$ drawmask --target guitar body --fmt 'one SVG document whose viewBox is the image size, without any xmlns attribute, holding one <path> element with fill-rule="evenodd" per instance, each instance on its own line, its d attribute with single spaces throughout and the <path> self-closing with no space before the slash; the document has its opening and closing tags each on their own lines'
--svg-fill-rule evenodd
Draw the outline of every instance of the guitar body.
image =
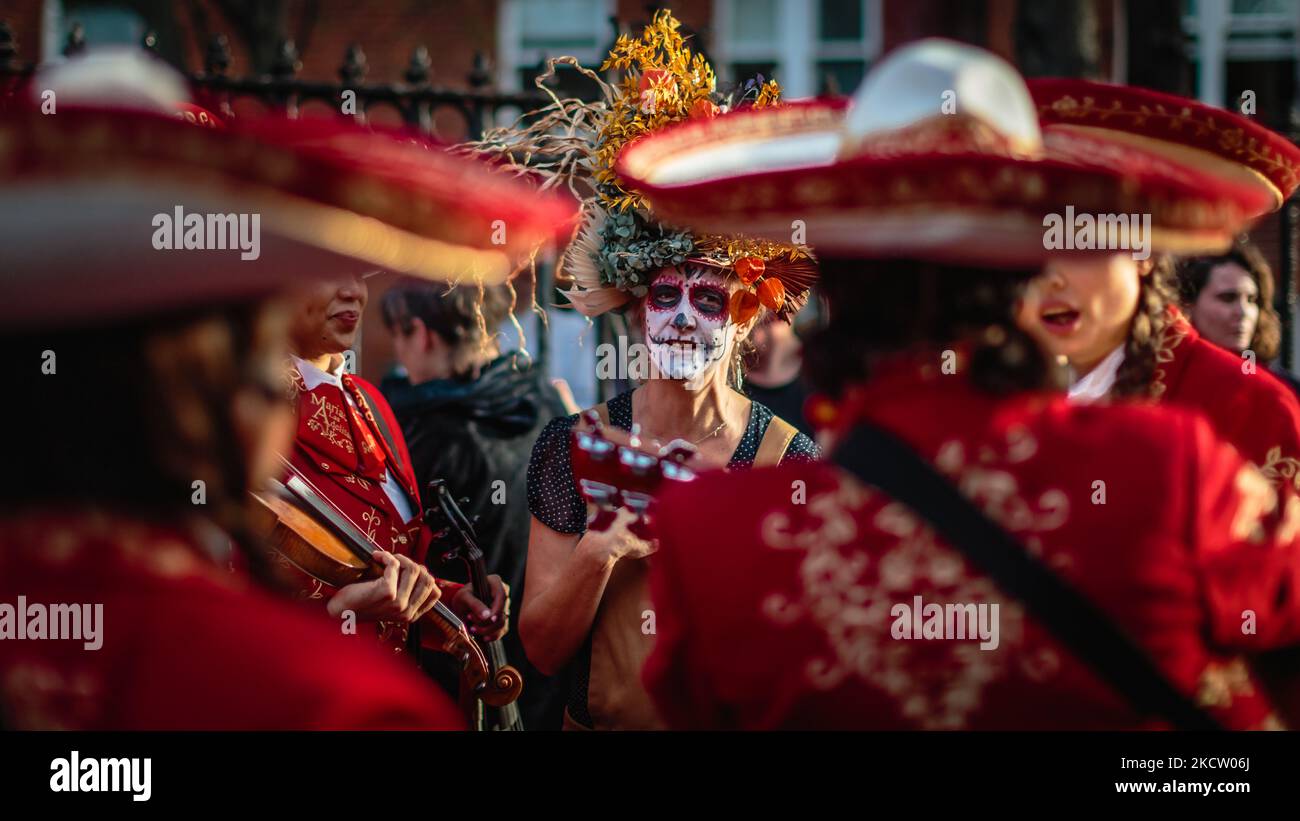
<svg viewBox="0 0 1300 821">
<path fill-rule="evenodd" d="M 642 441 L 634 424 L 632 433 L 605 426 L 597 413 L 589 412 L 583 419 L 584 426 L 575 426 L 571 435 L 570 448 L 571 466 L 581 494 L 597 511 L 589 529 L 604 531 L 614 519 L 619 508 L 626 508 L 638 517 L 627 529 L 642 539 L 650 538 L 648 518 L 652 502 L 665 482 L 691 482 L 696 476 L 688 464 L 697 453 L 693 447 L 679 440 L 662 447 L 655 447 Z"/>
</svg>

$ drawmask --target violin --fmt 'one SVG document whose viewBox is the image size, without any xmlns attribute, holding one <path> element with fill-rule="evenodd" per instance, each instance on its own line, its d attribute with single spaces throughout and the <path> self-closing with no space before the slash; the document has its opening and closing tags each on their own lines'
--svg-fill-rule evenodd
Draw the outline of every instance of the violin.
<svg viewBox="0 0 1300 821">
<path fill-rule="evenodd" d="M 628 529 L 640 538 L 649 538 L 649 511 L 654 498 L 665 483 L 694 481 L 696 473 L 688 466 L 698 451 L 683 440 L 675 440 L 664 447 L 656 447 L 640 438 L 639 426 L 634 424 L 630 433 L 603 425 L 597 412 L 587 411 L 582 418 L 584 425 L 575 425 L 570 438 L 571 465 L 581 494 L 598 511 L 588 528 L 598 531 L 607 529 L 620 507 L 625 507 L 637 517 Z"/>
<path fill-rule="evenodd" d="M 434 505 L 425 510 L 424 517 L 433 532 L 434 544 L 440 547 L 443 562 L 460 561 L 466 566 L 472 590 L 481 601 L 491 602 L 492 593 L 487 581 L 488 576 L 484 556 L 478 544 L 472 521 L 467 518 L 450 493 L 444 480 L 436 479 L 429 483 L 429 498 L 434 499 Z M 524 727 L 517 705 L 513 701 L 499 708 L 497 722 L 490 729 L 505 731 L 522 731 Z M 502 641 L 486 642 L 486 654 L 493 676 L 498 675 L 500 670 L 510 669 Z M 477 723 L 480 728 L 486 728 L 486 722 L 480 710 Z"/>
<path fill-rule="evenodd" d="M 254 519 L 271 547 L 287 561 L 323 584 L 336 588 L 379 577 L 383 567 L 373 555 L 379 548 L 343 513 L 330 503 L 286 460 L 281 460 L 290 472 L 285 483 L 273 480 L 266 492 L 251 492 L 255 505 Z M 522 677 L 515 668 L 507 666 L 493 668 L 461 619 L 440 601 L 416 623 L 439 638 L 438 649 L 456 659 L 459 665 L 461 706 L 471 718 L 480 712 L 479 702 L 497 708 L 513 703 L 522 689 Z"/>
</svg>

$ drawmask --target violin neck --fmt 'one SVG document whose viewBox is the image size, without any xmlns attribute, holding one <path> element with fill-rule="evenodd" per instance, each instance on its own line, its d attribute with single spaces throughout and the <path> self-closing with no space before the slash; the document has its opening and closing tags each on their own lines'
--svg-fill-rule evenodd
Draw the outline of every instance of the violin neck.
<svg viewBox="0 0 1300 821">
<path fill-rule="evenodd" d="M 488 575 L 484 558 L 482 553 L 475 545 L 465 551 L 463 555 L 468 572 L 471 585 L 475 594 L 484 604 L 491 606 L 492 591 L 488 581 Z"/>
</svg>

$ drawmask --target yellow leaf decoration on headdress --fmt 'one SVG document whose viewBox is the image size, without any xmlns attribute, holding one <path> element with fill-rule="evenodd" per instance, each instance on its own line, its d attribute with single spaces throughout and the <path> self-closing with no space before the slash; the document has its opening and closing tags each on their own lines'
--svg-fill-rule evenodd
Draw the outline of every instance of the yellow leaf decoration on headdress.
<svg viewBox="0 0 1300 821">
<path fill-rule="evenodd" d="M 599 72 L 619 71 L 624 76 L 612 85 L 572 57 L 549 58 L 546 71 L 534 82 L 552 101 L 547 107 L 529 113 L 512 127 L 492 129 L 465 150 L 500 161 L 509 171 L 536 179 L 543 189 L 564 186 L 581 204 L 581 218 L 557 268 L 557 279 L 571 281 L 573 287 L 565 292 L 576 309 L 592 317 L 644 295 L 655 272 L 664 267 L 698 262 L 733 275 L 738 262 L 752 275 L 738 304 L 742 315 L 762 304 L 786 318 L 802 307 L 818 272 L 816 262 L 806 248 L 750 238 L 706 236 L 658 222 L 639 193 L 623 188 L 613 168 L 621 151 L 631 141 L 690 118 L 710 118 L 741 107 L 765 108 L 780 103 L 781 88 L 775 80 L 746 83 L 724 99 L 716 93 L 716 77 L 705 59 L 689 50 L 671 11 L 660 10 L 638 38 L 620 35 Z M 591 101 L 558 97 L 546 83 L 560 65 L 569 66 L 599 87 L 603 100 Z"/>
<path fill-rule="evenodd" d="M 629 72 L 620 84 L 605 125 L 598 136 L 596 155 L 596 180 L 612 189 L 600 192 L 602 205 L 617 210 L 645 207 L 639 195 L 627 191 L 619 185 L 613 167 L 620 151 L 629 142 L 670 124 L 688 119 L 699 100 L 709 101 L 716 88 L 714 71 L 701 56 L 690 51 L 678 30 L 681 23 L 667 10 L 660 10 L 638 40 L 621 34 L 600 70 L 604 72 L 612 69 Z"/>
</svg>

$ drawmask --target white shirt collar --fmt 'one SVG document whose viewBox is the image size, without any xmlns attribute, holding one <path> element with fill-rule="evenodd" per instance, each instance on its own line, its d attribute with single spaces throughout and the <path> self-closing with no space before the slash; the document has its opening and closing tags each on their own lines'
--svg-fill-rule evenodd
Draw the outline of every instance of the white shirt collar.
<svg viewBox="0 0 1300 821">
<path fill-rule="evenodd" d="M 327 383 L 342 388 L 341 376 L 344 362 L 344 358 L 340 355 L 332 355 L 328 370 L 323 370 L 294 354 L 293 361 L 303 378 L 306 390 L 310 391 L 322 384 Z"/>
<path fill-rule="evenodd" d="M 1090 372 L 1076 381 L 1071 370 L 1072 383 L 1068 393 L 1070 400 L 1084 404 L 1097 402 L 1106 398 L 1115 384 L 1118 370 L 1125 358 L 1125 345 L 1121 344 L 1110 353 Z"/>
</svg>

